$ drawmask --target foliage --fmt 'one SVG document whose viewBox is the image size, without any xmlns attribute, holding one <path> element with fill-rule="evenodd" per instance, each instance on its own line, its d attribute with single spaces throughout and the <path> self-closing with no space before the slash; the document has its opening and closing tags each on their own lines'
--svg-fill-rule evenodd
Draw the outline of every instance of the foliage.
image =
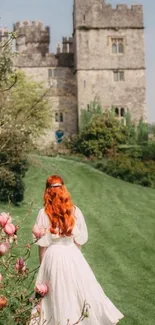
<svg viewBox="0 0 155 325">
<path fill-rule="evenodd" d="M 149 127 L 148 123 L 146 123 L 142 120 L 140 120 L 137 128 L 137 142 L 140 144 L 146 143 L 148 142 L 149 134 Z"/>
<path fill-rule="evenodd" d="M 32 81 L 31 79 L 25 76 L 23 72 L 18 72 L 13 69 L 12 58 L 13 55 L 9 46 L 10 41 L 13 39 L 14 35 L 12 33 L 10 39 L 5 44 L 1 44 L 0 51 L 0 137 L 1 135 L 0 147 L 0 201 L 5 202 L 9 200 L 15 203 L 22 201 L 24 196 L 24 189 L 23 178 L 28 167 L 27 158 L 27 153 L 32 149 L 34 141 L 43 134 L 45 129 L 50 125 L 50 117 L 49 108 L 46 95 L 47 91 L 45 91 L 43 85 L 40 83 Z"/>
<path fill-rule="evenodd" d="M 93 116 L 98 116 L 99 114 L 99 116 L 103 115 L 103 111 L 101 106 L 98 102 L 94 101 L 95 102 L 91 102 L 88 106 L 86 111 L 86 109 L 81 109 L 80 114 L 80 131 L 81 131 L 90 123 Z"/>
<path fill-rule="evenodd" d="M 129 157 L 125 155 L 116 155 L 113 159 L 109 159 L 106 163 L 104 162 L 100 162 L 96 164 L 96 168 L 103 171 L 112 176 L 118 178 L 122 179 L 126 181 L 144 186 L 155 188 L 155 162 L 153 161 L 148 161 L 144 162 L 139 160 L 135 158 L 135 159 Z"/>
<path fill-rule="evenodd" d="M 77 136 L 70 138 L 66 144 L 69 149 L 74 153 L 79 153 L 84 155 L 87 157 L 94 156 L 100 158 L 107 154 L 110 149 L 114 153 L 118 144 L 122 144 L 126 142 L 128 138 L 128 131 L 126 127 L 120 122 L 115 119 L 111 112 L 106 112 L 101 116 L 96 116 L 98 115 L 93 116 L 90 122 L 82 132 Z"/>
</svg>

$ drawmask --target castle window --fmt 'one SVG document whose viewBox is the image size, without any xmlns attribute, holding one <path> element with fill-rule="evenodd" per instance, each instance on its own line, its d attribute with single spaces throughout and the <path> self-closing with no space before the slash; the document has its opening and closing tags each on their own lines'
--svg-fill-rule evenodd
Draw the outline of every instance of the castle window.
<svg viewBox="0 0 155 325">
<path fill-rule="evenodd" d="M 122 38 L 111 38 L 112 49 L 112 53 L 115 54 L 119 53 L 122 54 L 124 53 L 124 39 Z"/>
<path fill-rule="evenodd" d="M 124 53 L 124 44 L 123 43 L 119 43 L 118 46 L 118 52 L 120 53 Z"/>
<path fill-rule="evenodd" d="M 124 108 L 121 108 L 121 117 L 124 117 L 125 113 L 125 112 Z"/>
<path fill-rule="evenodd" d="M 85 23 L 85 15 L 83 15 L 83 20 Z"/>
<path fill-rule="evenodd" d="M 124 71 L 120 71 L 119 74 L 119 79 L 120 81 L 124 81 Z"/>
<path fill-rule="evenodd" d="M 86 80 L 84 80 L 84 88 L 86 88 Z"/>
<path fill-rule="evenodd" d="M 124 81 L 125 79 L 124 75 L 124 71 L 114 71 L 114 81 Z"/>
<path fill-rule="evenodd" d="M 112 45 L 112 53 L 117 53 L 117 45 L 118 44 L 114 43 Z"/>
<path fill-rule="evenodd" d="M 59 113 L 55 113 L 55 122 L 59 122 Z"/>
<path fill-rule="evenodd" d="M 55 115 L 55 122 L 63 122 L 64 120 L 63 114 L 61 111 L 60 113 L 56 112 Z"/>
<path fill-rule="evenodd" d="M 48 69 L 48 77 L 51 78 L 52 78 L 53 74 L 53 69 Z"/>
<path fill-rule="evenodd" d="M 115 116 L 118 117 L 119 115 L 119 108 L 117 106 L 115 109 Z"/>
<path fill-rule="evenodd" d="M 60 123 L 61 122 L 63 122 L 63 113 L 61 112 L 59 116 Z"/>
<path fill-rule="evenodd" d="M 118 72 L 116 71 L 114 71 L 114 81 L 118 81 Z"/>
</svg>

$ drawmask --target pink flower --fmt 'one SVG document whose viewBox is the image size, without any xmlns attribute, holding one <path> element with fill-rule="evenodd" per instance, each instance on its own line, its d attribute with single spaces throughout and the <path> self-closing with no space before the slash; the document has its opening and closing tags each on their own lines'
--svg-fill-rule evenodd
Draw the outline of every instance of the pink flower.
<svg viewBox="0 0 155 325">
<path fill-rule="evenodd" d="M 1 273 L 0 274 L 0 284 L 2 281 L 3 277 Z"/>
<path fill-rule="evenodd" d="M 14 234 L 16 231 L 16 227 L 11 223 L 7 223 L 9 224 L 6 224 L 4 228 L 4 232 L 9 236 L 15 235 Z"/>
<path fill-rule="evenodd" d="M 23 274 L 27 269 L 27 268 L 23 259 L 24 258 L 21 258 L 17 259 L 15 267 L 16 271 L 18 271 L 18 273 L 22 273 Z"/>
<path fill-rule="evenodd" d="M 48 290 L 49 290 L 47 285 L 45 284 L 38 284 L 35 286 L 35 290 L 34 288 L 35 292 L 39 293 L 43 298 L 48 292 Z"/>
<path fill-rule="evenodd" d="M 9 248 L 9 243 L 5 242 L 7 243 L 0 243 L 0 256 L 2 256 L 6 254 L 8 252 Z"/>
<path fill-rule="evenodd" d="M 7 223 L 9 219 L 9 215 L 3 212 L 0 214 L 0 225 L 2 228 L 5 227 L 5 226 Z"/>
<path fill-rule="evenodd" d="M 45 228 L 37 225 L 34 225 L 32 229 L 32 231 L 33 235 L 37 238 L 35 239 L 40 239 L 43 235 L 44 237 L 46 230 L 45 232 Z"/>
</svg>

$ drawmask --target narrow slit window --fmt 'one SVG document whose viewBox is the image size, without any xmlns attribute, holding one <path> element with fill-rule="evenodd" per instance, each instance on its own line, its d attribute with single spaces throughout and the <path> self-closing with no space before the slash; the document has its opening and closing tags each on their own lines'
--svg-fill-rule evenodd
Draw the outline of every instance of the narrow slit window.
<svg viewBox="0 0 155 325">
<path fill-rule="evenodd" d="M 48 69 L 48 77 L 51 78 L 52 78 L 53 74 L 53 73 L 52 69 Z"/>
<path fill-rule="evenodd" d="M 119 73 L 119 77 L 120 81 L 124 81 L 125 77 L 124 79 L 124 71 L 120 71 Z"/>
<path fill-rule="evenodd" d="M 114 43 L 112 45 L 112 53 L 117 53 L 117 45 L 118 44 Z"/>
<path fill-rule="evenodd" d="M 117 106 L 115 109 L 115 116 L 118 117 L 119 117 L 119 108 Z"/>
<path fill-rule="evenodd" d="M 118 52 L 120 53 L 124 53 L 124 44 L 123 43 L 119 43 L 118 46 Z"/>
<path fill-rule="evenodd" d="M 60 116 L 60 122 L 63 122 L 63 113 L 61 111 Z"/>
<path fill-rule="evenodd" d="M 59 114 L 57 113 L 55 113 L 55 122 L 59 122 Z"/>
<path fill-rule="evenodd" d="M 86 80 L 84 80 L 84 88 L 86 88 Z"/>
<path fill-rule="evenodd" d="M 114 81 L 118 81 L 118 72 L 116 71 L 114 71 Z"/>
<path fill-rule="evenodd" d="M 124 117 L 125 115 L 125 109 L 123 108 L 121 108 L 121 117 Z"/>
</svg>

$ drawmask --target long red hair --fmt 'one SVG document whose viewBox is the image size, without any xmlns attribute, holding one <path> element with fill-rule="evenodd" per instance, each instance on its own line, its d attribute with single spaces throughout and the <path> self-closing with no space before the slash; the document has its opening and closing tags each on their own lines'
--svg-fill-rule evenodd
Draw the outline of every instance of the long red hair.
<svg viewBox="0 0 155 325">
<path fill-rule="evenodd" d="M 44 201 L 45 211 L 49 218 L 51 225 L 50 232 L 54 234 L 59 234 L 63 236 L 70 236 L 72 235 L 72 231 L 75 223 L 75 217 L 73 216 L 73 212 L 74 206 L 72 202 L 70 194 L 67 189 L 62 178 L 56 175 L 55 175 L 48 177 L 48 178 L 46 182 L 46 187 L 44 195 Z"/>
</svg>

